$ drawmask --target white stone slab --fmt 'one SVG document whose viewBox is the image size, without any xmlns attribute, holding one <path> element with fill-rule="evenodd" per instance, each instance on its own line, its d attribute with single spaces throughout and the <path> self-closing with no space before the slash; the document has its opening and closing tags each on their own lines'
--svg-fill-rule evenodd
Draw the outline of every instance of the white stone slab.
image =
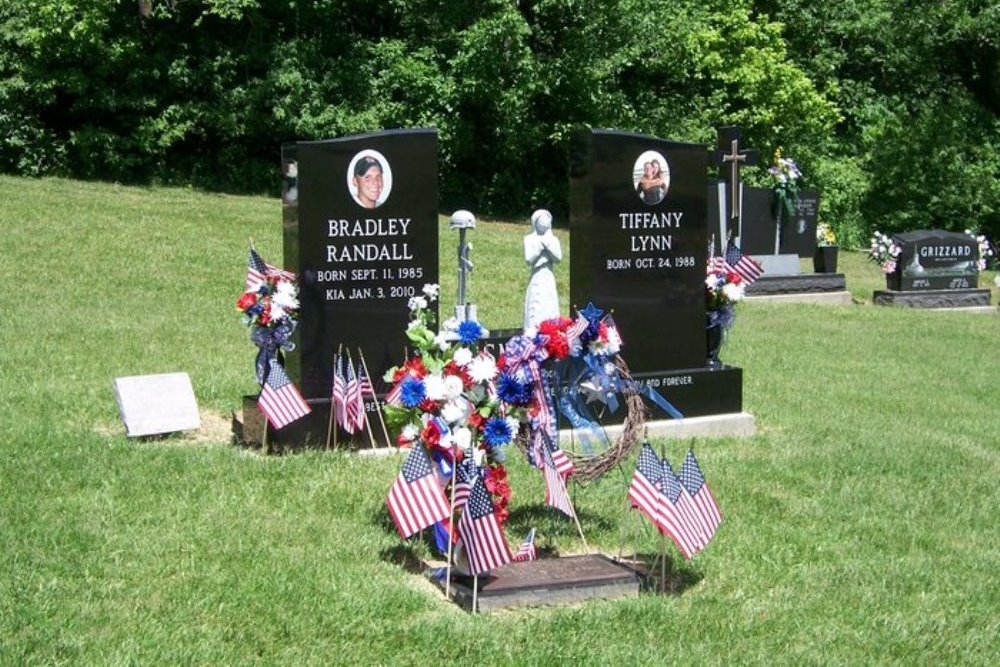
<svg viewBox="0 0 1000 667">
<path fill-rule="evenodd" d="M 169 373 L 153 375 L 121 377 L 114 380 L 115 393 L 121 416 L 128 437 L 136 437 L 199 429 L 200 419 L 191 381 L 187 373 Z"/>
<path fill-rule="evenodd" d="M 784 294 L 754 295 L 746 297 L 746 302 L 800 303 L 828 305 L 852 305 L 852 295 L 846 291 L 836 291 L 834 292 L 807 292 Z"/>
<path fill-rule="evenodd" d="M 755 420 L 752 414 L 745 412 L 685 418 L 650 421 L 645 423 L 646 434 L 651 437 L 687 438 L 694 437 L 749 437 L 755 434 Z M 622 424 L 604 426 L 604 430 L 609 438 L 613 440 L 621 435 L 623 428 Z M 571 430 L 560 431 L 560 440 L 568 443 L 573 436 Z"/>
<path fill-rule="evenodd" d="M 801 273 L 801 269 L 798 255 L 794 254 L 783 254 L 779 255 L 754 255 L 753 258 L 759 262 L 763 268 L 765 276 L 793 275 L 797 275 Z"/>
</svg>

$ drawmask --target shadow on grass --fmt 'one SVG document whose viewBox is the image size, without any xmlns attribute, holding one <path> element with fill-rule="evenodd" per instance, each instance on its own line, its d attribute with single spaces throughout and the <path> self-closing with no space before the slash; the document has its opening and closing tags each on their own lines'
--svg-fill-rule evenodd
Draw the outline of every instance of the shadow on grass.
<svg viewBox="0 0 1000 667">
<path fill-rule="evenodd" d="M 394 564 L 400 567 L 405 571 L 411 574 L 421 574 L 424 572 L 426 565 L 422 559 L 418 557 L 412 544 L 408 543 L 397 544 L 382 550 L 379 554 L 380 559 L 386 562 Z"/>
<path fill-rule="evenodd" d="M 640 553 L 628 558 L 623 558 L 620 563 L 633 570 L 640 576 L 640 593 L 645 594 L 657 595 L 664 594 L 679 596 L 702 580 L 703 574 L 686 565 L 678 565 L 671 556 L 667 556 L 666 568 L 662 569 L 659 559 L 660 555 L 656 553 Z"/>
</svg>

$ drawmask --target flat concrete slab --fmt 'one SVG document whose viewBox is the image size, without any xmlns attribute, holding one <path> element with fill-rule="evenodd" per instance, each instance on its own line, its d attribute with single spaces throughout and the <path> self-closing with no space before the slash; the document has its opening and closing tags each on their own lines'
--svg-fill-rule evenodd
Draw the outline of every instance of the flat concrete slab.
<svg viewBox="0 0 1000 667">
<path fill-rule="evenodd" d="M 128 437 L 151 436 L 198 429 L 200 425 L 200 418 L 190 378 L 186 372 L 122 377 L 114 379 L 114 390 L 121 417 Z"/>
<path fill-rule="evenodd" d="M 741 412 L 685 418 L 649 421 L 645 423 L 646 433 L 651 437 L 681 438 L 700 437 L 749 437 L 755 434 L 755 419 L 751 413 Z M 621 424 L 603 426 L 609 439 L 613 440 L 621 435 L 623 428 Z M 559 434 L 563 448 L 569 448 L 568 443 L 572 442 L 573 433 L 569 430 L 561 430 Z"/>
<path fill-rule="evenodd" d="M 745 301 L 752 302 L 785 303 L 803 303 L 825 305 L 849 305 L 853 304 L 851 294 L 846 291 L 838 291 L 834 292 L 811 292 L 780 294 L 755 295 L 747 296 Z"/>
<path fill-rule="evenodd" d="M 475 611 L 489 611 L 536 606 L 567 605 L 594 599 L 612 599 L 638 596 L 640 589 L 640 576 L 638 572 L 601 554 L 583 555 L 541 559 L 525 562 L 513 562 L 479 577 Z M 452 569 L 450 594 L 455 603 L 467 610 L 473 611 L 474 577 L 460 574 Z M 443 592 L 446 588 L 441 568 L 427 569 L 427 575 Z"/>
</svg>

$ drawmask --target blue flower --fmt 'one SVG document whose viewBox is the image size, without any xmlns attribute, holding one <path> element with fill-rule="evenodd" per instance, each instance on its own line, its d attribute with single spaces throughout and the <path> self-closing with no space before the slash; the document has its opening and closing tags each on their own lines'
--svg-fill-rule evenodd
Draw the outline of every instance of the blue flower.
<svg viewBox="0 0 1000 667">
<path fill-rule="evenodd" d="M 505 373 L 499 376 L 497 383 L 497 392 L 500 399 L 506 403 L 521 406 L 525 406 L 530 404 L 532 396 L 532 387 L 531 383 L 524 383 L 520 382 L 512 375 Z"/>
<path fill-rule="evenodd" d="M 419 406 L 424 400 L 426 396 L 426 392 L 423 382 L 419 379 L 411 376 L 404 379 L 400 388 L 400 399 L 403 405 L 408 408 L 413 408 Z"/>
<path fill-rule="evenodd" d="M 506 419 L 499 417 L 491 417 L 486 423 L 483 430 L 485 442 L 491 448 L 508 444 L 512 438 L 511 428 Z"/>
<path fill-rule="evenodd" d="M 472 320 L 465 320 L 460 323 L 457 332 L 462 343 L 469 345 L 476 343 L 482 335 L 482 328 L 480 324 Z"/>
</svg>

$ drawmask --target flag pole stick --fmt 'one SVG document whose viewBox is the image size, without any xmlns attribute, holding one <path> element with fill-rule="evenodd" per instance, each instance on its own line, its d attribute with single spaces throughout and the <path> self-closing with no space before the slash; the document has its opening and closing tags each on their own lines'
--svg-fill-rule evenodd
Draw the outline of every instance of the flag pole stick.
<svg viewBox="0 0 1000 667">
<path fill-rule="evenodd" d="M 334 449 L 337 449 L 336 432 L 334 428 L 334 417 L 336 408 L 332 390 L 331 391 L 330 408 L 328 430 L 326 442 L 326 447 L 329 451 L 331 443 L 331 434 L 333 438 Z M 338 347 L 333 366 L 333 382 L 336 384 L 338 369 L 339 359 L 343 345 L 342 342 Z"/>
<path fill-rule="evenodd" d="M 455 507 L 455 488 L 457 464 L 453 457 L 452 466 L 449 523 L 447 556 L 446 569 L 446 582 L 445 589 L 446 599 L 450 598 L 451 569 L 453 552 L 453 536 L 452 534 L 455 529 L 453 519 Z"/>
<path fill-rule="evenodd" d="M 376 411 L 385 437 L 386 447 L 391 449 L 391 443 L 382 411 L 382 408 L 374 389 L 372 382 L 372 377 L 367 365 L 363 352 L 359 345 L 358 352 L 360 361 L 370 384 L 372 388 L 372 397 L 376 407 Z"/>
<path fill-rule="evenodd" d="M 660 547 L 661 551 L 661 593 L 666 593 L 666 567 L 667 557 L 666 552 L 667 548 L 666 543 L 666 536 L 661 533 Z"/>
<path fill-rule="evenodd" d="M 263 415 L 264 419 L 264 432 L 262 440 L 262 451 L 265 456 L 269 454 L 268 432 L 269 428 L 269 424 L 266 415 Z"/>
<path fill-rule="evenodd" d="M 361 416 L 364 420 L 369 436 L 371 449 L 375 449 L 375 441 L 371 425 L 366 413 L 364 405 L 363 394 L 362 395 Z M 347 349 L 347 354 L 349 361 L 353 367 L 353 359 L 349 349 Z M 356 376 L 355 380 L 360 384 L 360 382 Z M 369 384 L 371 380 L 369 375 Z"/>
<path fill-rule="evenodd" d="M 573 518 L 578 531 L 584 546 L 585 552 L 590 554 L 590 549 L 588 544 L 584 536 L 580 522 L 578 518 L 576 510 L 574 505 L 573 510 Z M 569 493 L 567 488 L 567 498 L 569 498 Z"/>
<path fill-rule="evenodd" d="M 472 608 L 472 613 L 475 614 L 478 612 L 478 573 L 474 575 L 473 597 Z"/>
</svg>

